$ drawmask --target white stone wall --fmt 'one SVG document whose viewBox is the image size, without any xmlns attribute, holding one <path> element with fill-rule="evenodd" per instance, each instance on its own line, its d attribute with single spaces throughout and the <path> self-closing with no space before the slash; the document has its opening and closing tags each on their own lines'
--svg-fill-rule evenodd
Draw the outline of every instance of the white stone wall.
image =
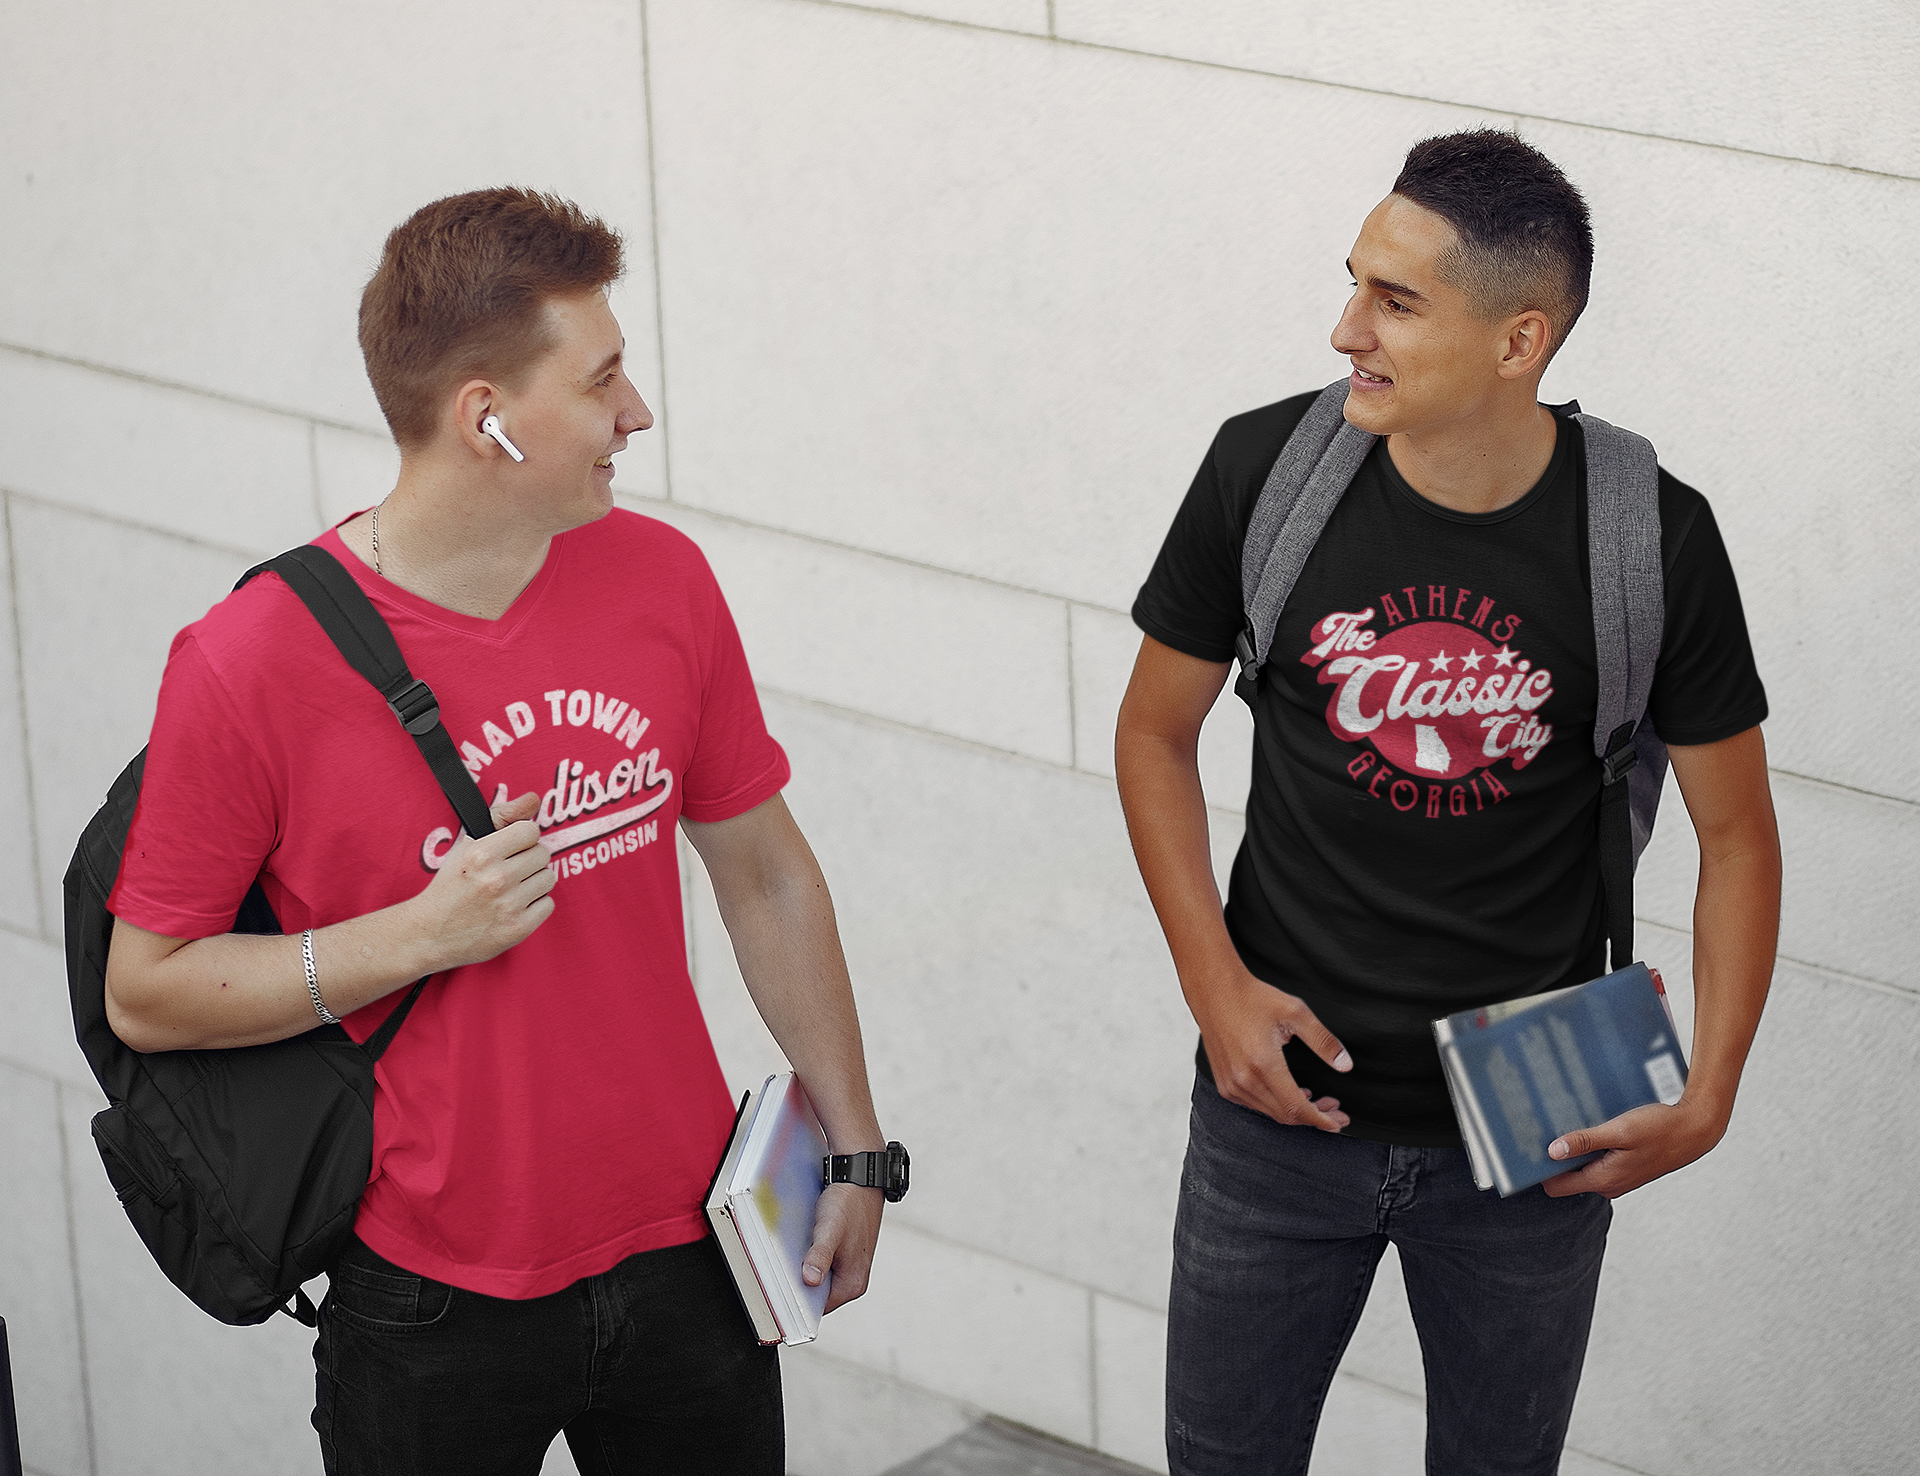
<svg viewBox="0 0 1920 1476">
<path fill-rule="evenodd" d="M 113 1202 L 85 1131 L 99 1098 L 71 1041 L 61 981 L 59 882 L 76 833 L 146 729 L 168 641 L 253 561 L 380 497 L 395 465 L 354 349 L 353 306 L 386 229 L 428 197 L 510 179 L 569 193 L 628 232 L 633 268 L 615 303 L 658 427 L 621 458 L 623 498 L 693 534 L 721 574 L 795 774 L 789 798 L 835 884 L 886 1127 L 915 1148 L 918 1187 L 890 1217 L 873 1291 L 788 1364 L 796 1471 L 860 1476 L 935 1442 L 982 1409 L 1159 1467 L 1159 1344 L 1193 1034 L 1129 856 L 1110 775 L 1113 714 L 1137 640 L 1124 613 L 1215 425 L 1227 415 L 1330 380 L 1346 248 L 1413 138 L 1484 121 L 1519 126 L 1589 193 L 1600 239 L 1593 304 L 1546 387 L 1653 437 L 1668 467 L 1709 494 L 1737 565 L 1774 715 L 1767 727 L 1788 866 L 1782 965 L 1731 1134 L 1704 1163 L 1622 1201 L 1567 1469 L 1671 1476 L 1911 1469 L 1920 1279 L 1911 1245 L 1920 981 L 1911 926 L 1920 861 L 1920 664 L 1913 656 L 1920 402 L 1913 240 L 1920 235 L 1920 22 L 1909 5 L 1428 3 L 1351 13 L 1284 0 L 937 0 L 883 7 L 794 0 L 578 0 L 533 11 L 492 0 L 172 7 L 6 0 L 0 99 L 0 461 L 8 597 L 0 605 L 0 806 L 19 819 L 0 877 L 0 1307 L 12 1336 L 28 1468 L 42 1476 L 315 1472 L 304 1331 L 218 1328 L 160 1282 Z M 1419 1360 L 1390 1259 L 1328 1409 L 1319 1476 L 1420 1470 Z M 696 977 L 736 1084 L 780 1064 L 745 1000 L 696 863 L 688 862 Z M 1693 855 L 1677 795 L 1641 876 L 1647 952 L 1686 991 Z M 1247 724 L 1229 698 L 1210 725 L 1204 762 L 1223 866 L 1238 836 Z"/>
</svg>

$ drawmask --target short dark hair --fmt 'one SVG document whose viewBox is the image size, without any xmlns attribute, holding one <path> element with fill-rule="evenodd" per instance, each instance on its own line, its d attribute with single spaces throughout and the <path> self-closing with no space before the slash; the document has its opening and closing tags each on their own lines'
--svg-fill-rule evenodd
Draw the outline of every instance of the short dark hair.
<svg viewBox="0 0 1920 1476">
<path fill-rule="evenodd" d="M 404 449 L 426 443 L 433 435 L 441 396 L 463 380 L 481 373 L 513 381 L 552 346 L 544 308 L 547 297 L 607 287 L 624 272 L 620 235 L 567 199 L 520 187 L 503 187 L 450 196 L 424 206 L 388 235 L 379 265 L 362 293 L 358 336 L 372 387 L 397 443 Z"/>
<path fill-rule="evenodd" d="M 1551 160 L 1513 133 L 1486 128 L 1423 139 L 1410 150 L 1392 192 L 1447 220 L 1459 239 L 1439 265 L 1444 278 L 1466 291 L 1476 311 L 1490 320 L 1535 307 L 1549 316 L 1556 352 L 1578 319 L 1588 300 L 1593 256 L 1591 221 L 1585 199 Z"/>
</svg>

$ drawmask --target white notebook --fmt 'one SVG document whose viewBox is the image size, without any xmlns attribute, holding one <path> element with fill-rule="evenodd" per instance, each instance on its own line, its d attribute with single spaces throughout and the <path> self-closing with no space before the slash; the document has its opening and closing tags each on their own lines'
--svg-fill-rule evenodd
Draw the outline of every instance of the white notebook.
<svg viewBox="0 0 1920 1476">
<path fill-rule="evenodd" d="M 761 1344 L 802 1344 L 815 1340 L 831 1284 L 831 1273 L 815 1288 L 803 1281 L 802 1262 L 811 1245 L 828 1144 L 814 1110 L 793 1073 L 770 1076 L 759 1091 L 747 1095 L 704 1207 Z"/>
</svg>

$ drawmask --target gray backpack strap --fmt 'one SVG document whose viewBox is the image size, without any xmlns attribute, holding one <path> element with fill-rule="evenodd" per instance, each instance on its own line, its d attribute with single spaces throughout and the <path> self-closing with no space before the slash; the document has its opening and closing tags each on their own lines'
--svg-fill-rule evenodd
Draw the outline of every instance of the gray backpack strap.
<svg viewBox="0 0 1920 1476">
<path fill-rule="evenodd" d="M 1612 968 L 1622 968 L 1633 958 L 1632 875 L 1652 832 L 1667 767 L 1667 750 L 1645 717 L 1663 635 L 1665 601 L 1656 455 L 1646 439 L 1577 410 L 1573 409 L 1584 430 L 1590 579 L 1598 669 L 1598 700 L 1592 744 L 1603 765 L 1600 823 L 1601 869 L 1606 891 Z"/>
<path fill-rule="evenodd" d="M 1236 642 L 1242 696 L 1252 703 L 1254 683 L 1268 655 L 1278 618 L 1308 557 L 1332 513 L 1376 439 L 1345 421 L 1343 411 L 1350 384 L 1344 377 L 1320 392 L 1283 447 L 1256 502 L 1243 547 L 1242 588 L 1246 626 Z"/>
</svg>

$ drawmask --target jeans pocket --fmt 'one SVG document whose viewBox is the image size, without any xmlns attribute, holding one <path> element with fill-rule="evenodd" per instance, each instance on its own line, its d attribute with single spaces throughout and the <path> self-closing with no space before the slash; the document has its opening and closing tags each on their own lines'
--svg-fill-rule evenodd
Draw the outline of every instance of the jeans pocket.
<svg viewBox="0 0 1920 1476">
<path fill-rule="evenodd" d="M 331 1273 L 325 1310 L 367 1329 L 396 1332 L 426 1329 L 443 1320 L 452 1306 L 454 1288 L 433 1279 L 409 1274 L 397 1275 L 342 1261 Z"/>
</svg>

